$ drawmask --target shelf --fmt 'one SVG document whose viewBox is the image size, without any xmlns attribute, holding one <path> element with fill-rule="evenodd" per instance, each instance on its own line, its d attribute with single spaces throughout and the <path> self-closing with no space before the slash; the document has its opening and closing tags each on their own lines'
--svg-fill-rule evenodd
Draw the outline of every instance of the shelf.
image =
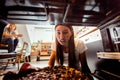
<svg viewBox="0 0 120 80">
<path fill-rule="evenodd" d="M 47 53 L 49 52 L 40 52 L 40 56 L 51 56 Z"/>
<path fill-rule="evenodd" d="M 116 59 L 120 60 L 120 52 L 98 52 L 97 55 L 98 58 L 109 59 Z"/>
<path fill-rule="evenodd" d="M 115 44 L 120 44 L 120 41 L 116 41 L 116 42 L 113 43 Z"/>
</svg>

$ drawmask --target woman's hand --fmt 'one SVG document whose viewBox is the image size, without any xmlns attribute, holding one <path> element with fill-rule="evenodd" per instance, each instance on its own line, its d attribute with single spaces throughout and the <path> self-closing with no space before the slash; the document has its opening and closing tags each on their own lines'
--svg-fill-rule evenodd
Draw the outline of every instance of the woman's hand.
<svg viewBox="0 0 120 80">
<path fill-rule="evenodd" d="M 52 50 L 49 61 L 48 63 L 49 67 L 53 67 L 55 62 L 55 53 L 57 53 L 53 50 Z"/>
<path fill-rule="evenodd" d="M 18 37 L 22 37 L 24 35 L 20 34 L 15 35 Z"/>
</svg>

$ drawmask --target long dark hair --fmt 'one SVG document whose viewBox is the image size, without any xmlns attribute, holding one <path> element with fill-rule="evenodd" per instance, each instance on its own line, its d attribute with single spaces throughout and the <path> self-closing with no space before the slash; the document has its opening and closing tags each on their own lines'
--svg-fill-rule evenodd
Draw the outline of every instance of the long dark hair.
<svg viewBox="0 0 120 80">
<path fill-rule="evenodd" d="M 69 63 L 69 67 L 71 67 L 75 68 L 76 61 L 75 54 L 75 50 L 74 37 L 74 32 L 72 26 L 67 24 L 58 24 L 55 26 L 55 30 L 57 26 L 61 25 L 69 28 L 72 34 L 72 37 L 71 35 L 68 45 L 69 51 L 68 54 L 69 52 L 68 58 L 68 63 L 69 61 L 68 65 Z M 63 57 L 63 46 L 61 45 L 60 44 L 56 38 L 56 56 L 57 62 L 61 65 L 63 65 L 63 60 L 64 62 Z"/>
</svg>

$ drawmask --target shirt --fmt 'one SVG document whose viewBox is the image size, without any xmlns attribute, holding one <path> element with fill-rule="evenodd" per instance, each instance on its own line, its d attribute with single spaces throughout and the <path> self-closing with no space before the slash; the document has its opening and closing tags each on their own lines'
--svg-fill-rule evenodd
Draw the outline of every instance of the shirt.
<svg viewBox="0 0 120 80">
<path fill-rule="evenodd" d="M 16 32 L 15 31 L 11 31 L 7 28 L 9 27 L 5 27 L 4 32 L 7 32 L 9 34 L 16 34 Z M 5 36 L 2 36 L 2 38 L 6 38 Z M 10 37 L 7 37 L 7 39 L 8 38 Z"/>
<path fill-rule="evenodd" d="M 75 55 L 77 63 L 76 64 L 77 69 L 80 69 L 81 65 L 79 58 L 79 55 L 85 51 L 87 50 L 87 46 L 85 45 L 83 41 L 75 39 Z M 68 66 L 68 53 L 63 53 L 64 61 L 63 65 L 66 66 Z M 55 44 L 53 48 L 54 48 L 55 51 Z"/>
</svg>

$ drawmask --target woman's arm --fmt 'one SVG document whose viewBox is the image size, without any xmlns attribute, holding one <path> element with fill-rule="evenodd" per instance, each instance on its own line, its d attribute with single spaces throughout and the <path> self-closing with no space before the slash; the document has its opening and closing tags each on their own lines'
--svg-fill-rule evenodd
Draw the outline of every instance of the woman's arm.
<svg viewBox="0 0 120 80">
<path fill-rule="evenodd" d="M 17 35 L 15 34 L 8 34 L 7 32 L 3 32 L 3 36 L 6 37 L 15 37 Z"/>
<path fill-rule="evenodd" d="M 82 72 L 87 73 L 91 73 L 91 72 L 88 66 L 86 56 L 86 52 L 84 52 L 80 54 L 79 58 L 81 62 L 81 66 L 82 70 L 81 68 Z"/>
<path fill-rule="evenodd" d="M 50 56 L 50 58 L 48 64 L 50 67 L 53 67 L 55 63 L 55 53 L 56 53 L 53 49 Z"/>
<path fill-rule="evenodd" d="M 8 34 L 7 32 L 3 32 L 3 36 L 6 37 L 14 37 L 15 38 L 24 36 L 21 34 Z"/>
<path fill-rule="evenodd" d="M 88 66 L 86 56 L 86 52 L 82 52 L 84 53 L 80 54 L 80 58 L 79 56 L 81 63 L 81 69 L 83 73 L 87 74 L 87 76 L 89 79 L 90 80 L 94 80 L 92 76 L 91 77 L 91 72 Z"/>
</svg>

